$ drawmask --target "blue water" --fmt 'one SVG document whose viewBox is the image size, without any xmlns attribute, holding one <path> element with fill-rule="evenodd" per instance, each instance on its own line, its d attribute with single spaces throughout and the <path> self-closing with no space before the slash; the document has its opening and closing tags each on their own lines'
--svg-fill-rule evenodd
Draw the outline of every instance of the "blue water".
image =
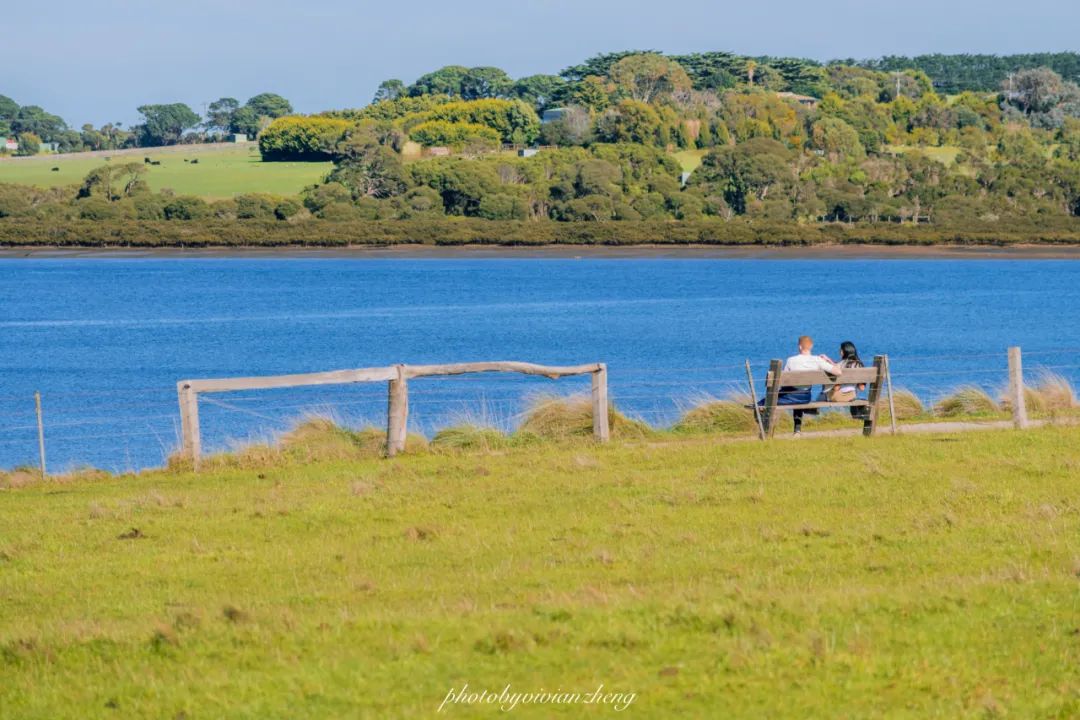
<svg viewBox="0 0 1080 720">
<path fill-rule="evenodd" d="M 120 470 L 159 465 L 177 443 L 176 381 L 187 378 L 307 372 L 391 364 L 513 359 L 553 364 L 608 362 L 613 400 L 653 424 L 666 424 L 695 396 L 745 387 L 744 359 L 750 358 L 759 378 L 770 358 L 788 355 L 799 334 L 812 334 L 820 350 L 834 355 L 839 341 L 853 339 L 867 360 L 876 353 L 889 353 L 896 383 L 928 398 L 966 382 L 1000 390 L 1005 381 L 1005 347 L 1021 344 L 1029 373 L 1044 365 L 1080 381 L 1080 262 L 1029 260 L 514 259 L 168 258 L 96 259 L 0 259 L 0 468 L 36 462 L 33 392 L 42 391 L 50 467 L 58 470 L 84 464 Z M 269 437 L 309 411 L 331 413 L 350 424 L 385 423 L 385 387 L 379 384 L 220 394 L 201 404 L 204 445 L 211 450 L 249 439 Z M 424 433 L 467 416 L 513 427 L 527 397 L 538 392 L 578 392 L 588 387 L 587 377 L 551 381 L 513 376 L 420 379 L 410 384 L 412 421 Z"/>
</svg>

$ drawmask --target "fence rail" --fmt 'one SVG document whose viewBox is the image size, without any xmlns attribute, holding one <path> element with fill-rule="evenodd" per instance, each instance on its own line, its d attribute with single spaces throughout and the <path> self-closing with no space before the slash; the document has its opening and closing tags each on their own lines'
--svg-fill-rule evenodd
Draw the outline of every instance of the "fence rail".
<svg viewBox="0 0 1080 720">
<path fill-rule="evenodd" d="M 368 382 L 388 382 L 387 427 L 387 455 L 392 457 L 405 449 L 409 411 L 409 397 L 408 380 L 417 378 L 495 372 L 506 372 L 547 377 L 554 380 L 565 376 L 592 375 L 591 393 L 594 437 L 601 443 L 610 440 L 608 405 L 607 369 L 604 363 L 596 363 L 572 366 L 548 366 L 516 361 L 490 361 L 433 365 L 397 365 L 382 367 L 351 369 L 305 374 L 270 376 L 182 380 L 177 383 L 181 423 L 182 454 L 191 458 L 197 470 L 201 456 L 201 440 L 198 397 L 202 394 L 250 390 Z"/>
<path fill-rule="evenodd" d="M 97 467 L 114 472 L 131 472 L 164 464 L 184 446 L 176 380 L 165 368 L 148 375 L 141 370 L 105 377 L 93 387 L 66 376 L 55 384 L 35 387 L 29 383 L 8 383 L 0 391 L 0 468 L 41 473 L 63 473 L 79 467 Z M 330 417 L 344 426 L 379 426 L 389 431 L 388 383 L 397 377 L 396 365 L 376 369 L 378 382 L 362 380 L 356 369 L 303 375 L 193 379 L 198 415 L 184 414 L 198 422 L 202 455 L 254 442 L 270 442 L 306 414 Z M 897 391 L 911 391 L 930 413 L 938 401 L 959 388 L 974 386 L 990 394 L 1001 411 L 1014 411 L 1013 424 L 1036 424 L 1062 402 L 1080 382 L 1079 349 L 1063 343 L 1024 348 L 1021 364 L 1008 362 L 1006 350 L 889 355 L 889 375 Z M 564 367 L 535 366 L 530 363 L 492 365 L 485 363 L 459 363 L 447 365 L 407 365 L 407 429 L 430 437 L 449 425 L 470 423 L 511 433 L 529 416 L 528 405 L 536 397 L 557 389 L 563 393 L 589 391 L 575 382 L 573 388 L 554 387 L 549 375 L 571 370 L 593 371 L 599 364 Z M 760 359 L 747 379 L 744 362 L 727 364 L 734 355 L 728 350 L 714 361 L 671 363 L 661 358 L 627 359 L 605 368 L 604 382 L 612 403 L 628 416 L 658 428 L 673 428 L 693 407 L 728 397 L 742 403 L 751 385 L 760 399 L 766 374 Z M 1026 394 L 1026 414 L 1019 414 L 1021 393 L 1012 378 L 1021 378 L 1037 390 Z M 47 471 L 42 468 L 41 450 L 47 450 Z M 40 391 L 41 411 L 36 408 L 35 390 Z"/>
</svg>

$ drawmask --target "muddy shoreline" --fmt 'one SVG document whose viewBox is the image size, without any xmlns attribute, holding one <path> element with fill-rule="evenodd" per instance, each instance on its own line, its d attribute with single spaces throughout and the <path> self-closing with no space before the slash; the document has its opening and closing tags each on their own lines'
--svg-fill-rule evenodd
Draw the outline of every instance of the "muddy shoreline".
<svg viewBox="0 0 1080 720">
<path fill-rule="evenodd" d="M 0 259 L 50 259 L 92 258 L 107 259 L 209 258 L 356 259 L 561 259 L 572 258 L 637 259 L 809 259 L 832 260 L 881 259 L 1080 259 L 1080 245 L 897 245 L 841 244 L 804 246 L 632 245 L 624 246 L 590 245 L 501 246 L 480 244 L 448 246 L 402 244 L 386 246 L 362 245 L 330 248 L 318 247 L 138 248 L 0 247 Z"/>
</svg>

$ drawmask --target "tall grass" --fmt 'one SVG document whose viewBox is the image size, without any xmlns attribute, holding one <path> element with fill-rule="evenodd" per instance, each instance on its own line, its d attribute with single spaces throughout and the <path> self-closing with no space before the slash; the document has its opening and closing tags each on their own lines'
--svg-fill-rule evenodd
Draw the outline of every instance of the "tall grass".
<svg viewBox="0 0 1080 720">
<path fill-rule="evenodd" d="M 753 410 L 748 407 L 751 403 L 750 396 L 741 394 L 732 394 L 724 398 L 705 396 L 699 398 L 683 413 L 671 430 L 681 433 L 740 433 L 752 431 L 756 426 Z"/>
<path fill-rule="evenodd" d="M 496 428 L 475 424 L 458 424 L 438 430 L 430 442 L 431 448 L 461 450 L 474 450 L 486 451 L 508 447 L 510 443 L 510 438 Z"/>
<path fill-rule="evenodd" d="M 942 417 L 981 416 L 996 414 L 1000 412 L 1000 407 L 986 391 L 975 386 L 963 386 L 937 401 L 934 407 L 935 414 Z"/>
<path fill-rule="evenodd" d="M 1040 410 L 1044 412 L 1051 412 L 1076 408 L 1076 392 L 1069 380 L 1059 374 L 1046 370 L 1042 370 L 1036 373 L 1035 380 L 1028 391 L 1038 397 L 1037 401 L 1041 406 Z"/>
<path fill-rule="evenodd" d="M 898 421 L 915 419 L 926 414 L 926 410 L 920 398 L 908 389 L 895 389 L 893 393 L 893 406 L 895 410 L 895 416 Z M 887 396 L 883 395 L 880 415 L 884 420 L 889 420 L 889 406 Z"/>
<path fill-rule="evenodd" d="M 519 434 L 533 435 L 547 440 L 562 440 L 593 435 L 593 417 L 591 396 L 585 395 L 561 396 L 541 395 L 533 398 L 524 414 L 524 418 L 518 430 Z M 639 420 L 630 418 L 618 411 L 612 403 L 608 410 L 610 428 L 612 437 L 639 438 L 651 435 L 655 431 L 647 424 Z"/>
</svg>

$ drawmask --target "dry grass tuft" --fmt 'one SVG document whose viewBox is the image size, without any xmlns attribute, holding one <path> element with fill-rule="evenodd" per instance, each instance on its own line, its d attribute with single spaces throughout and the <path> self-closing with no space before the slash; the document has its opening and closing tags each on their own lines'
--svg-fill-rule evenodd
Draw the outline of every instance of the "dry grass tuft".
<svg viewBox="0 0 1080 720">
<path fill-rule="evenodd" d="M 487 451 L 506 447 L 509 443 L 509 438 L 497 429 L 473 424 L 462 424 L 442 429 L 435 434 L 431 441 L 431 447 L 458 450 L 476 450 Z"/>
<path fill-rule="evenodd" d="M 934 407 L 935 414 L 942 417 L 954 417 L 972 415 L 992 415 L 1000 412 L 999 406 L 985 390 L 974 386 L 965 386 L 956 390 L 951 394 L 939 400 Z"/>
<path fill-rule="evenodd" d="M 696 433 L 736 433 L 753 431 L 756 424 L 752 410 L 746 407 L 751 402 L 748 396 L 732 395 L 722 399 L 707 396 L 699 400 L 684 413 L 672 429 L 677 432 Z"/>
<path fill-rule="evenodd" d="M 1071 409 L 1077 406 L 1075 390 L 1069 380 L 1058 374 L 1045 370 L 1037 372 L 1034 382 L 1025 385 L 1024 392 L 1025 407 L 1028 413 L 1039 414 L 1044 414 Z M 1011 411 L 1012 407 L 1007 387 L 1001 393 L 1001 408 L 1005 411 Z"/>
<path fill-rule="evenodd" d="M 921 400 L 911 391 L 904 389 L 895 389 L 893 393 L 893 403 L 897 420 L 909 420 L 917 418 L 926 414 L 926 410 Z M 888 399 L 884 395 L 880 406 L 882 418 L 888 420 L 889 416 Z"/>
<path fill-rule="evenodd" d="M 558 396 L 547 395 L 534 398 L 525 414 L 525 418 L 519 429 L 519 433 L 549 440 L 564 440 L 572 438 L 592 436 L 593 430 L 592 400 L 588 395 Z M 644 422 L 629 418 L 617 410 L 613 404 L 609 406 L 609 420 L 612 437 L 627 438 L 644 438 L 655 432 Z"/>
<path fill-rule="evenodd" d="M 1067 410 L 1076 406 L 1076 392 L 1069 380 L 1059 374 L 1044 370 L 1037 373 L 1035 381 L 1029 391 L 1038 396 L 1042 411 L 1050 412 L 1060 410 Z"/>
<path fill-rule="evenodd" d="M 7 472 L 0 472 L 0 488 L 11 489 L 21 488 L 39 481 L 41 479 L 39 471 L 24 467 L 19 467 Z"/>
</svg>

